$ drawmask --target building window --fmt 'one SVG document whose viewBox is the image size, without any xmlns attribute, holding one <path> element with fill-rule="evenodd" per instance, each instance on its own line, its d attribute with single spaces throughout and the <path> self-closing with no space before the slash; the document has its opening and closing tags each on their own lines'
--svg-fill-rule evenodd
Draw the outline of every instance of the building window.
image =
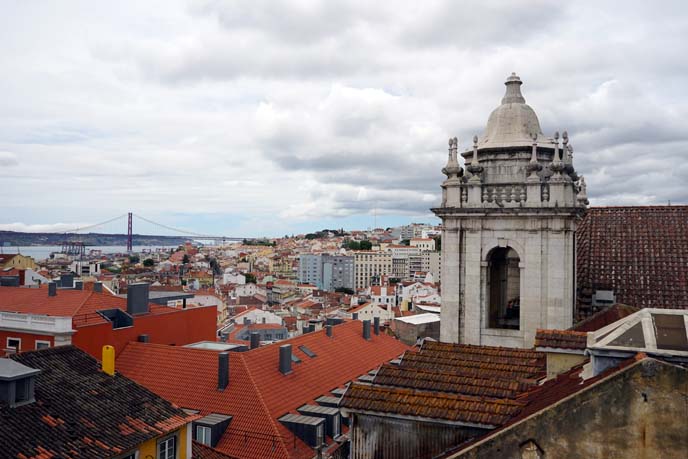
<svg viewBox="0 0 688 459">
<path fill-rule="evenodd" d="M 205 445 L 211 446 L 211 430 L 209 427 L 201 426 L 196 426 L 196 441 Z"/>
<path fill-rule="evenodd" d="M 489 327 L 503 329 L 520 329 L 520 259 L 516 251 L 509 247 L 500 247 L 492 250 L 488 258 L 488 281 Z"/>
<path fill-rule="evenodd" d="M 168 437 L 158 443 L 158 454 L 157 459 L 176 459 L 176 450 L 177 446 L 176 441 L 176 436 L 172 436 Z"/>
<path fill-rule="evenodd" d="M 7 348 L 10 348 L 16 350 L 17 352 L 21 350 L 21 338 L 14 338 L 8 337 L 6 342 Z"/>
<path fill-rule="evenodd" d="M 41 340 L 36 340 L 35 343 L 35 349 L 39 350 L 40 349 L 45 349 L 51 347 L 51 343 L 49 341 Z"/>
<path fill-rule="evenodd" d="M 139 455 L 138 456 L 138 451 L 130 453 L 127 455 L 122 457 L 121 459 L 138 459 Z"/>
</svg>

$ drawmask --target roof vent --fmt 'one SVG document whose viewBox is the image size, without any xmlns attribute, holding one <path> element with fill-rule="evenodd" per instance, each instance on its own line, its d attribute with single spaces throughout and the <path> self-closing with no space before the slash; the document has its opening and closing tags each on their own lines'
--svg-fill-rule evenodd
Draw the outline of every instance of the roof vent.
<svg viewBox="0 0 688 459">
<path fill-rule="evenodd" d="M 370 340 L 371 339 L 370 332 L 370 320 L 365 320 L 362 322 L 363 326 L 363 330 L 362 334 L 364 339 L 366 340 Z"/>
<path fill-rule="evenodd" d="M 254 349 L 259 347 L 260 345 L 260 334 L 257 332 L 251 332 L 250 335 L 250 349 Z"/>
<path fill-rule="evenodd" d="M 48 284 L 48 296 L 56 296 L 57 294 L 57 286 L 56 282 L 52 281 L 51 280 Z"/>
<path fill-rule="evenodd" d="M 332 336 L 333 338 L 333 325 L 329 325 L 329 324 L 325 326 L 326 330 L 326 335 L 331 338 Z"/>
<path fill-rule="evenodd" d="M 229 365 L 229 352 L 222 352 L 218 354 L 218 390 L 222 391 L 228 387 L 229 381 L 229 374 L 230 370 Z"/>
<path fill-rule="evenodd" d="M 374 323 L 373 321 L 374 327 L 374 333 L 375 335 L 379 335 L 380 331 L 380 318 L 378 317 L 374 317 Z"/>
<path fill-rule="evenodd" d="M 149 341 L 149 335 L 147 334 L 142 334 L 138 336 L 137 341 L 143 343 L 148 343 Z"/>
<path fill-rule="evenodd" d="M 41 370 L 31 368 L 13 360 L 5 358 L 0 358 L 0 400 L 5 402 L 12 408 L 32 403 L 35 401 L 34 393 L 35 385 L 35 377 Z"/>
<path fill-rule="evenodd" d="M 93 284 L 93 292 L 100 293 L 104 292 L 103 291 L 103 283 L 99 281 L 98 281 Z"/>
<path fill-rule="evenodd" d="M 291 344 L 286 344 L 279 347 L 279 370 L 282 374 L 286 375 L 291 373 L 292 349 Z"/>
<path fill-rule="evenodd" d="M 77 290 L 83 290 L 83 281 L 81 280 L 75 280 L 74 283 L 74 289 Z"/>
<path fill-rule="evenodd" d="M 592 306 L 609 306 L 613 305 L 616 301 L 615 295 L 612 290 L 596 290 L 592 297 Z"/>
</svg>

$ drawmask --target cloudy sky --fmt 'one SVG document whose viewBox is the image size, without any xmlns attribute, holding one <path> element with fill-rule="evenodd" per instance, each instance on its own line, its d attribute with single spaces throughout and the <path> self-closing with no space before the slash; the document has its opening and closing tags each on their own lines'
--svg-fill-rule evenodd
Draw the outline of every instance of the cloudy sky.
<svg viewBox="0 0 688 459">
<path fill-rule="evenodd" d="M 574 165 L 586 178 L 592 205 L 688 203 L 688 58 L 688 9 L 683 2 L 624 2 L 370 1 L 182 0 L 95 2 L 91 0 L 53 2 L 0 0 L 0 197 L 0 229 L 31 230 L 63 229 L 106 220 L 129 211 L 166 224 L 208 234 L 247 236 L 292 234 L 327 227 L 362 228 L 403 224 L 412 221 L 434 221 L 428 209 L 438 203 L 448 136 L 458 136 L 461 148 L 467 148 L 503 95 L 505 77 L 513 71 L 521 75 L 525 99 L 537 111 L 544 133 L 568 129 L 574 149 Z M 136 222 L 135 232 L 170 234 Z M 125 232 L 124 220 L 106 226 L 108 231 Z"/>
</svg>

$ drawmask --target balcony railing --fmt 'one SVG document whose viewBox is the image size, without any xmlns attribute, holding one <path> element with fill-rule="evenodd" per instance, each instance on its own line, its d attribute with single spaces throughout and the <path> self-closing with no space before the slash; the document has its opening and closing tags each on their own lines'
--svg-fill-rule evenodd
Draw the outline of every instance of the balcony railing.
<svg viewBox="0 0 688 459">
<path fill-rule="evenodd" d="M 37 332 L 60 333 L 65 333 L 72 332 L 72 317 L 53 316 L 30 314 L 26 314 L 6 312 L 0 312 L 0 328 L 7 328 Z"/>
</svg>

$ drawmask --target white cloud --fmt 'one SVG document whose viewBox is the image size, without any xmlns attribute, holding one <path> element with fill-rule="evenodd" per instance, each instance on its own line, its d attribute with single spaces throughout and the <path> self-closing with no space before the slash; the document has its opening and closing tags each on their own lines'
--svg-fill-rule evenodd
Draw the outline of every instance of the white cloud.
<svg viewBox="0 0 688 459">
<path fill-rule="evenodd" d="M 545 133 L 568 128 L 575 151 L 575 165 L 587 178 L 591 202 L 602 204 L 688 202 L 688 135 L 682 127 L 688 115 L 688 101 L 682 92 L 688 61 L 676 56 L 676 44 L 688 41 L 685 25 L 686 5 L 668 1 L 660 8 L 645 2 L 612 3 L 532 1 L 525 5 L 491 1 L 376 2 L 163 0 L 92 5 L 84 0 L 38 9 L 21 2 L 6 7 L 0 22 L 0 93 L 0 153 L 2 212 L 8 220 L 36 224 L 47 221 L 101 221 L 130 210 L 178 226 L 215 233 L 280 234 L 336 218 L 346 227 L 359 216 L 427 216 L 440 195 L 441 168 L 446 159 L 446 138 L 457 135 L 465 148 L 502 97 L 504 77 L 514 70 L 522 76 L 524 96 L 538 114 Z"/>
</svg>

